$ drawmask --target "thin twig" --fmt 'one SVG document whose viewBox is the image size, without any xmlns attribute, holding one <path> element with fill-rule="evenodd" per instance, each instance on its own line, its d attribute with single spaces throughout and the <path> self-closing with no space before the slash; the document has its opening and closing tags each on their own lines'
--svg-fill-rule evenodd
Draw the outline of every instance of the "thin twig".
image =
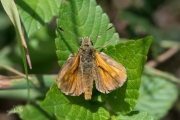
<svg viewBox="0 0 180 120">
<path fill-rule="evenodd" d="M 152 67 L 146 66 L 144 67 L 146 68 L 145 71 L 147 70 L 149 74 L 150 73 L 154 75 L 160 76 L 168 79 L 179 84 L 180 83 L 180 79 L 176 77 L 175 76 L 170 74 L 157 69 Z"/>
<path fill-rule="evenodd" d="M 1 63 L 0 62 L 0 67 L 1 67 L 9 71 L 11 71 L 11 72 L 23 77 L 24 78 L 26 78 L 26 75 L 22 73 L 11 67 L 4 65 Z M 29 77 L 28 75 L 28 79 L 31 79 L 30 75 Z"/>
<path fill-rule="evenodd" d="M 151 67 L 156 67 L 158 64 L 163 62 L 167 60 L 175 54 L 180 50 L 180 46 L 179 45 L 175 45 L 177 46 L 174 46 L 168 50 L 164 53 L 159 56 L 158 56 L 156 60 L 151 60 L 146 63 L 146 66 Z"/>
</svg>

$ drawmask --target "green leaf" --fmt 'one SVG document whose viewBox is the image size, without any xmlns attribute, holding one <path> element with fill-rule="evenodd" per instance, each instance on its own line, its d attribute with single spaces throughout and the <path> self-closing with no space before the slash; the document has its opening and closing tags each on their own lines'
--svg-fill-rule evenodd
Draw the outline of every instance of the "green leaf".
<svg viewBox="0 0 180 120">
<path fill-rule="evenodd" d="M 157 119 L 159 119 L 166 115 L 169 110 L 177 99 L 179 94 L 177 86 L 172 82 L 168 79 L 163 77 L 158 76 L 154 76 L 154 74 L 150 74 L 146 72 L 145 73 L 142 77 L 142 84 L 140 90 L 140 95 L 138 99 L 138 103 L 135 107 L 134 109 L 137 110 L 142 110 L 146 111 L 150 114 L 151 114 Z"/>
<path fill-rule="evenodd" d="M 57 30 L 57 34 L 56 43 L 57 51 L 56 51 L 59 61 L 59 65 L 62 65 L 71 53 L 76 53 L 79 47 L 79 43 L 78 39 L 73 36 L 82 37 L 88 36 L 91 38 L 98 38 L 96 39 L 92 39 L 95 48 L 105 45 L 108 43 L 115 44 L 118 42 L 118 35 L 114 33 L 114 29 L 109 30 L 105 32 L 106 29 L 110 26 L 109 21 L 106 14 L 102 14 L 102 9 L 98 6 L 96 4 L 93 0 L 88 1 L 84 0 L 75 1 L 71 0 L 67 3 L 62 3 L 60 7 L 60 11 L 59 16 L 57 23 L 59 27 L 63 29 L 63 31 Z M 152 41 L 152 37 L 147 37 L 140 40 L 134 41 L 130 41 L 124 44 L 122 43 L 116 45 L 115 47 L 111 46 L 104 50 L 104 52 L 112 57 L 116 60 L 124 65 L 127 71 L 128 79 L 124 86 L 122 88 L 118 89 L 107 95 L 107 100 L 110 106 L 114 111 L 122 113 L 126 113 L 130 112 L 135 105 L 139 94 L 138 90 L 140 86 L 140 80 L 141 76 L 146 60 L 146 56 Z M 105 101 L 104 98 L 100 99 L 97 96 L 97 101 Z M 96 37 L 103 32 L 100 38 Z"/>
<path fill-rule="evenodd" d="M 17 8 L 14 2 L 15 1 L 11 1 L 1 0 L 2 4 L 4 8 L 4 9 L 8 15 L 14 26 L 15 27 L 16 35 L 19 45 L 19 47 L 21 51 L 22 59 L 23 59 L 24 67 L 26 75 L 26 78 L 28 86 L 29 86 L 28 74 L 27 63 L 28 63 L 30 69 L 32 69 L 32 67 L 29 55 L 28 50 L 25 39 L 23 33 L 20 21 L 19 14 L 17 10 Z M 29 88 L 28 90 L 28 94 L 27 94 L 29 97 L 30 92 Z M 29 102 L 28 99 L 27 102 Z"/>
<path fill-rule="evenodd" d="M 20 117 L 22 120 L 55 120 L 55 119 L 52 113 L 48 113 L 41 108 L 40 106 L 35 104 L 36 105 L 32 105 L 28 104 L 25 106 L 13 106 L 13 109 L 8 112 L 8 114 L 10 114 L 17 113 Z"/>
<path fill-rule="evenodd" d="M 111 26 L 113 25 L 109 23 L 109 21 L 108 16 L 104 13 L 103 12 L 100 6 L 96 6 L 96 4 L 95 0 L 68 0 L 70 1 L 64 3 L 63 1 L 61 5 L 60 6 L 59 17 L 57 21 L 58 27 L 62 28 L 65 32 L 58 30 L 57 31 L 57 37 L 55 42 L 56 42 L 57 51 L 56 51 L 59 61 L 60 67 L 67 59 L 70 54 L 76 53 L 79 47 L 80 40 L 77 38 L 85 37 L 89 37 L 91 38 L 95 48 L 100 47 L 108 43 L 115 44 L 119 41 L 119 37 L 117 33 L 114 33 L 114 28 L 111 29 L 106 32 L 107 29 Z M 101 34 L 101 38 L 97 36 Z"/>
<path fill-rule="evenodd" d="M 51 87 L 47 94 L 45 99 L 42 104 L 42 108 L 43 108 L 47 111 L 55 114 L 58 119 L 65 119 L 69 120 L 73 119 L 86 120 L 107 120 L 110 116 L 108 111 L 107 111 L 97 103 L 95 102 L 91 102 L 84 100 L 83 96 L 77 97 L 71 96 L 67 96 L 62 93 L 58 88 L 56 83 L 54 83 Z"/>
<path fill-rule="evenodd" d="M 121 43 L 116 45 L 115 47 L 111 46 L 104 50 L 104 52 L 113 58 L 117 61 L 121 63 L 126 69 L 127 74 L 128 78 L 124 85 L 120 88 L 111 92 L 111 93 L 107 95 L 107 99 L 110 106 L 114 111 L 119 112 L 123 114 L 130 112 L 135 105 L 136 105 L 136 101 L 138 97 L 139 93 L 138 91 L 141 83 L 141 76 L 143 71 L 144 65 L 146 61 L 146 56 L 147 54 L 152 41 L 152 37 L 148 37 L 134 41 L 129 41 L 125 43 Z"/>
<path fill-rule="evenodd" d="M 154 120 L 154 117 L 147 113 L 148 112 L 142 111 L 134 111 L 126 115 L 124 115 L 112 116 L 112 120 Z"/>
<path fill-rule="evenodd" d="M 52 20 L 53 16 L 56 16 L 58 12 L 58 9 L 60 4 L 60 0 L 15 0 L 16 4 L 20 7 L 18 7 L 20 17 L 26 32 L 29 38 L 35 31 L 36 31 L 41 28 L 41 27 L 45 25 L 46 22 L 50 22 Z"/>
</svg>

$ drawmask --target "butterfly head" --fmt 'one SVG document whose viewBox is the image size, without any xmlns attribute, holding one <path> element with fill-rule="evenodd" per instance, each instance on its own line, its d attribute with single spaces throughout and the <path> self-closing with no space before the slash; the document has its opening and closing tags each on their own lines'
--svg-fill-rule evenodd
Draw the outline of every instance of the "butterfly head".
<svg viewBox="0 0 180 120">
<path fill-rule="evenodd" d="M 93 45 L 93 44 L 90 38 L 88 37 L 83 37 L 81 41 L 80 46 L 87 46 L 88 47 Z"/>
</svg>

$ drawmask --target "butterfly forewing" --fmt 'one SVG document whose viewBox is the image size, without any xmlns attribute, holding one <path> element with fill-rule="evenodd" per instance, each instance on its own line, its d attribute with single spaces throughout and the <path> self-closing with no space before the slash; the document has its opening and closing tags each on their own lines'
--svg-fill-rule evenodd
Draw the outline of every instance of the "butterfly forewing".
<svg viewBox="0 0 180 120">
<path fill-rule="evenodd" d="M 115 89 L 123 85 L 126 80 L 127 77 L 125 73 L 126 73 L 126 71 L 124 67 L 119 63 L 114 60 L 110 57 L 103 53 L 100 53 L 100 54 L 96 52 L 95 55 L 97 69 L 96 67 L 95 72 L 95 77 L 96 87 L 100 92 L 105 93 L 109 93 L 110 91 Z"/>
<path fill-rule="evenodd" d="M 62 92 L 68 95 L 77 96 L 78 96 L 82 93 L 84 93 L 84 96 L 86 100 L 90 100 L 92 95 L 93 83 L 95 79 L 96 87 L 100 92 L 105 93 L 109 93 L 110 91 L 115 89 L 123 85 L 126 80 L 127 77 L 125 68 L 119 63 L 114 60 L 110 57 L 103 53 L 99 53 L 93 48 L 92 43 L 89 37 L 83 37 L 81 43 L 81 45 L 79 49 L 77 54 L 74 56 L 70 56 L 69 58 L 62 67 L 61 70 L 58 75 L 58 81 L 57 83 Z"/>
<path fill-rule="evenodd" d="M 104 61 L 115 71 L 116 71 L 117 74 L 115 75 L 118 75 L 116 79 L 118 82 L 119 84 L 120 82 L 120 86 L 122 86 L 126 80 L 127 78 L 126 70 L 124 66 L 118 62 L 114 60 L 114 59 L 102 52 L 99 54 Z"/>
<path fill-rule="evenodd" d="M 80 56 L 78 52 L 76 55 L 77 56 L 70 56 L 66 62 L 64 64 L 61 69 L 61 70 L 58 75 L 58 86 L 61 90 L 63 93 L 74 96 L 78 96 L 79 95 L 83 92 L 81 80 L 81 71 L 79 67 L 79 62 Z"/>
</svg>

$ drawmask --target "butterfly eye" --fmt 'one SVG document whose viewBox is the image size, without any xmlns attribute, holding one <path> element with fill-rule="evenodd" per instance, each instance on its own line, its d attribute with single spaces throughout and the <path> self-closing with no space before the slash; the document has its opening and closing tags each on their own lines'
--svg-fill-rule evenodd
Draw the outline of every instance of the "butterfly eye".
<svg viewBox="0 0 180 120">
<path fill-rule="evenodd" d="M 80 41 L 79 45 L 81 46 L 82 45 L 82 41 Z"/>
<path fill-rule="evenodd" d="M 91 44 L 92 46 L 93 44 L 92 40 L 91 42 L 90 40 Z"/>
</svg>

